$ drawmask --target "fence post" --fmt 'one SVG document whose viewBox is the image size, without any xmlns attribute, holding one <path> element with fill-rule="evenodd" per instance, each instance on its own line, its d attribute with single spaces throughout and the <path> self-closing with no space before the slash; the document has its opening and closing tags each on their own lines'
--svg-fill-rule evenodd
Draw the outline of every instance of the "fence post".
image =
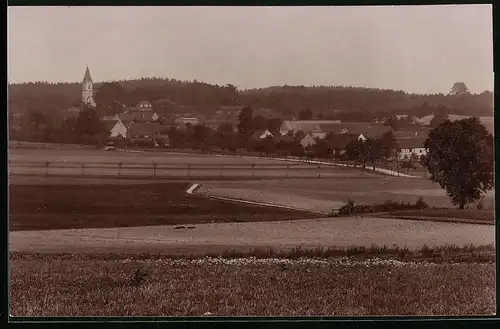
<svg viewBox="0 0 500 329">
<path fill-rule="evenodd" d="M 45 162 L 46 170 L 46 174 L 45 172 L 46 176 L 48 176 L 48 168 L 50 164 L 50 162 L 48 161 Z"/>
<path fill-rule="evenodd" d="M 156 177 L 156 171 L 157 165 L 156 161 L 153 161 L 153 176 Z"/>
<path fill-rule="evenodd" d="M 82 163 L 81 166 L 81 175 L 84 176 L 84 163 Z"/>
<path fill-rule="evenodd" d="M 287 164 L 286 166 L 285 177 L 288 177 L 288 173 L 289 165 Z"/>
<path fill-rule="evenodd" d="M 190 165 L 188 165 L 188 177 L 190 177 Z"/>
<path fill-rule="evenodd" d="M 11 161 L 9 158 L 8 163 L 8 172 L 10 176 L 11 173 Z"/>
<path fill-rule="evenodd" d="M 321 166 L 318 165 L 318 178 L 322 177 L 321 176 L 321 171 L 320 173 Z"/>
<path fill-rule="evenodd" d="M 223 165 L 221 165 L 220 173 L 220 177 L 223 177 Z"/>
<path fill-rule="evenodd" d="M 121 174 L 121 170 L 123 163 L 123 162 L 122 160 L 119 164 L 118 162 L 118 176 L 122 175 Z"/>
<path fill-rule="evenodd" d="M 254 172 L 255 174 L 254 167 L 255 169 L 255 164 L 253 162 L 252 167 L 252 177 L 254 177 Z"/>
</svg>

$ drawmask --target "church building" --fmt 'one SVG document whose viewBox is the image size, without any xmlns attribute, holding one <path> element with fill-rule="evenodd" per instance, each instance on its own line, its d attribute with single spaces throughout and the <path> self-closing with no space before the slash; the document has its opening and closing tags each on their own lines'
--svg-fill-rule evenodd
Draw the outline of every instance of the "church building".
<svg viewBox="0 0 500 329">
<path fill-rule="evenodd" d="M 87 66 L 86 70 L 82 83 L 82 104 L 84 104 L 91 107 L 95 107 L 96 105 L 94 99 L 93 86 L 93 82 L 90 73 L 89 69 Z"/>
</svg>

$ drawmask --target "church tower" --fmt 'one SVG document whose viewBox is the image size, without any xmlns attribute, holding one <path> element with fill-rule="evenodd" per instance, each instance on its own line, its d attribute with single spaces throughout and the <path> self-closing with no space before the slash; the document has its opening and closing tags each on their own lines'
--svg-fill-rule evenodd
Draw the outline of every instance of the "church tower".
<svg viewBox="0 0 500 329">
<path fill-rule="evenodd" d="M 87 66 L 85 74 L 82 83 L 82 103 L 86 105 L 91 107 L 95 107 L 96 104 L 95 104 L 93 92 L 93 83 L 88 66 Z"/>
</svg>

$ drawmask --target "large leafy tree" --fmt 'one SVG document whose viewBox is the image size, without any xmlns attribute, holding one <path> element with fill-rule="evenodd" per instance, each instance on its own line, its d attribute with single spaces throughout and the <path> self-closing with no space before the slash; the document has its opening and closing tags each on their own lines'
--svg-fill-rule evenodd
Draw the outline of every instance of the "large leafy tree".
<svg viewBox="0 0 500 329">
<path fill-rule="evenodd" d="M 467 205 L 480 199 L 482 195 L 493 187 L 493 137 L 480 122 L 478 118 L 474 117 L 453 122 L 446 121 L 430 132 L 429 136 L 424 145 L 428 151 L 426 157 L 422 159 L 423 164 L 429 172 L 431 180 L 438 183 L 447 192 L 453 203 L 463 209 Z"/>
<path fill-rule="evenodd" d="M 83 142 L 90 143 L 95 143 L 100 144 L 107 136 L 107 132 L 105 127 L 101 121 L 95 109 L 89 108 L 84 107 L 77 117 L 75 130 L 79 136 L 83 139 Z"/>
<path fill-rule="evenodd" d="M 125 99 L 125 91 L 119 83 L 115 82 L 106 82 L 101 85 L 96 92 L 95 97 L 96 103 L 100 113 L 107 115 L 111 115 L 123 112 L 124 106 L 123 106 Z"/>
<path fill-rule="evenodd" d="M 253 132 L 254 128 L 253 127 L 253 110 L 249 107 L 248 106 L 244 108 L 240 111 L 239 118 L 238 130 L 240 134 L 246 138 L 250 136 Z"/>
<path fill-rule="evenodd" d="M 394 154 L 394 151 L 397 150 L 398 144 L 397 146 L 397 141 L 392 131 L 388 131 L 377 140 L 380 149 L 381 157 L 387 159 L 391 158 Z"/>
<path fill-rule="evenodd" d="M 452 87 L 449 94 L 452 95 L 460 95 L 469 94 L 468 88 L 464 82 L 455 82 Z"/>
</svg>

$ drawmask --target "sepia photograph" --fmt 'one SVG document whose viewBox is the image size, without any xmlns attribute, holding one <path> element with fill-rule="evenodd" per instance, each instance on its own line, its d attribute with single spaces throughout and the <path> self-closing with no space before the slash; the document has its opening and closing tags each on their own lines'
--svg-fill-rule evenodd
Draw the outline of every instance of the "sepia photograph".
<svg viewBox="0 0 500 329">
<path fill-rule="evenodd" d="M 10 317 L 107 317 L 136 316 L 214 318 L 223 317 L 256 317 L 491 316 L 496 314 L 496 252 L 495 248 L 493 15 L 491 5 L 404 5 L 398 6 L 59 6 L 11 6 L 7 8 L 8 256 L 8 310 Z"/>
</svg>

